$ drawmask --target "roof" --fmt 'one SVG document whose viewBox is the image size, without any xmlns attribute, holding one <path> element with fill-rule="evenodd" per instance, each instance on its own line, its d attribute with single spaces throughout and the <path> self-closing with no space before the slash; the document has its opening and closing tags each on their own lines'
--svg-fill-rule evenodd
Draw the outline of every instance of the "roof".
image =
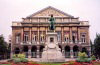
<svg viewBox="0 0 100 65">
<path fill-rule="evenodd" d="M 62 11 L 55 8 L 51 6 L 49 6 L 45 8 L 41 10 L 40 10 L 35 13 L 32 14 L 25 18 L 30 18 L 44 11 L 48 9 L 51 9 L 56 11 L 64 15 L 69 17 L 73 18 L 75 17 Z"/>
</svg>

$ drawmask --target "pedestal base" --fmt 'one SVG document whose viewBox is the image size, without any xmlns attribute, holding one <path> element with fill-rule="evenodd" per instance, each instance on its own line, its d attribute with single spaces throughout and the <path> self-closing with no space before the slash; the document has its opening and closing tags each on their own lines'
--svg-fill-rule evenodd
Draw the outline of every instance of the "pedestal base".
<svg viewBox="0 0 100 65">
<path fill-rule="evenodd" d="M 65 62 L 65 60 L 61 52 L 57 50 L 53 49 L 45 51 L 42 53 L 42 57 L 41 61 L 44 62 Z"/>
</svg>

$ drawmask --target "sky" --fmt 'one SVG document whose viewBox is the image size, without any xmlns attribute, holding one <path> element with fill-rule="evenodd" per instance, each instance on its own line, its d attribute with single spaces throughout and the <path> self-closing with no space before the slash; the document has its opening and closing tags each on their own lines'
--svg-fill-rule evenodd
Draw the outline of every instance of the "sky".
<svg viewBox="0 0 100 65">
<path fill-rule="evenodd" d="M 100 0 L 0 0 L 0 34 L 4 34 L 3 35 L 6 41 L 8 40 L 8 36 L 12 34 L 12 28 L 11 30 L 12 22 L 15 21 L 21 21 L 22 19 L 23 18 L 24 18 L 38 11 L 39 10 L 40 10 L 49 6 L 51 6 L 60 10 L 73 16 L 78 17 L 79 17 L 79 20 L 89 21 L 90 28 L 89 33 L 90 31 L 90 39 L 93 41 L 95 39 L 96 33 L 100 33 L 100 19 L 99 21 L 100 17 Z"/>
</svg>

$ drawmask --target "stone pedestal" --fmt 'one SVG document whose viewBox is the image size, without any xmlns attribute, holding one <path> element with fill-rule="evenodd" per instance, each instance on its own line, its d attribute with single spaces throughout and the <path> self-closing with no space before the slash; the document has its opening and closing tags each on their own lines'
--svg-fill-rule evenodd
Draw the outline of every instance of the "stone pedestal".
<svg viewBox="0 0 100 65">
<path fill-rule="evenodd" d="M 46 34 L 46 38 L 47 40 L 46 45 L 43 51 L 41 61 L 44 62 L 65 62 L 65 59 L 61 52 L 61 50 L 58 46 L 57 37 L 57 33 L 53 32 L 49 32 Z"/>
</svg>

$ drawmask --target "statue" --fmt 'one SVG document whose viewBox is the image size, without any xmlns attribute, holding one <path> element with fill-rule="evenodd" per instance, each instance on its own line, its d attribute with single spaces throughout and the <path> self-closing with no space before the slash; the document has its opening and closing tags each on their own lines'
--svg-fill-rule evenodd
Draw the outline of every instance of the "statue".
<svg viewBox="0 0 100 65">
<path fill-rule="evenodd" d="M 55 28 L 54 23 L 55 25 L 55 19 L 52 14 L 50 20 L 49 18 L 50 24 L 50 30 L 54 30 Z"/>
</svg>

